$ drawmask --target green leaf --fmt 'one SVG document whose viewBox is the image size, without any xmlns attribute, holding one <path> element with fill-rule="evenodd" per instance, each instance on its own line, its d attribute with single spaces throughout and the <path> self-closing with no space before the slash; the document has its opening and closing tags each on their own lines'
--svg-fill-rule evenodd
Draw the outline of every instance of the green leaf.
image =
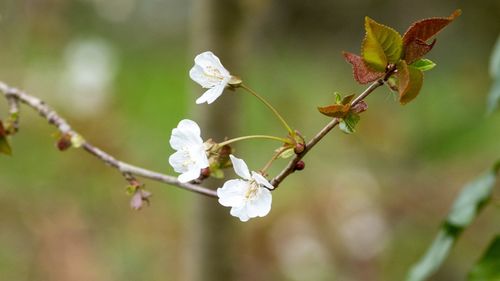
<svg viewBox="0 0 500 281">
<path fill-rule="evenodd" d="M 447 218 L 443 223 L 441 228 L 437 236 L 423 257 L 411 269 L 407 276 L 406 281 L 422 281 L 426 280 L 437 271 L 447 257 L 453 245 L 465 228 L 470 225 L 491 197 L 493 188 L 496 183 L 498 170 L 500 163 L 498 162 L 485 173 L 464 187 L 457 198 Z"/>
<path fill-rule="evenodd" d="M 396 63 L 400 60 L 402 53 L 402 37 L 398 32 L 391 28 L 376 22 L 367 16 L 365 19 L 365 28 L 366 34 L 362 44 L 361 54 L 364 61 L 369 67 L 378 72 L 384 72 L 388 63 Z"/>
<path fill-rule="evenodd" d="M 423 73 L 418 69 L 412 66 L 408 66 L 404 60 L 402 60 L 397 64 L 398 74 L 398 80 L 399 100 L 401 104 L 406 104 L 414 99 L 419 93 L 423 83 Z"/>
<path fill-rule="evenodd" d="M 441 230 L 429 248 L 424 256 L 419 262 L 419 263 L 413 266 L 406 280 L 407 281 L 422 281 L 427 279 L 431 274 L 435 272 L 446 258 L 453 245 L 455 239 L 445 231 Z"/>
<path fill-rule="evenodd" d="M 279 155 L 280 158 L 285 159 L 289 158 L 295 155 L 294 148 L 292 148 L 294 147 L 290 148 L 286 150 Z"/>
<path fill-rule="evenodd" d="M 497 235 L 488 248 L 486 252 L 479 261 L 475 265 L 469 275 L 467 281 L 496 281 L 500 280 L 500 235 Z"/>
<path fill-rule="evenodd" d="M 344 133 L 351 134 L 355 132 L 355 127 L 359 121 L 360 119 L 360 115 L 352 112 L 350 112 L 340 121 L 339 125 L 340 131 L 341 129 Z"/>
<path fill-rule="evenodd" d="M 500 79 L 500 35 L 497 39 L 494 49 L 491 55 L 490 64 L 490 69 L 489 67 L 490 74 L 493 79 Z"/>
<path fill-rule="evenodd" d="M 11 156 L 12 154 L 12 150 L 10 145 L 6 137 L 7 136 L 0 136 L 0 153 Z"/>
<path fill-rule="evenodd" d="M 485 203 L 490 199 L 496 180 L 496 174 L 494 171 L 490 171 L 464 187 L 462 191 L 454 203 L 451 211 L 447 219 L 448 223 L 457 227 L 466 227 L 471 223 Z"/>
<path fill-rule="evenodd" d="M 490 74 L 493 80 L 493 85 L 492 85 L 488 96 L 487 107 L 487 113 L 490 114 L 497 110 L 500 105 L 500 37 L 499 37 L 494 48 L 490 61 Z"/>
<path fill-rule="evenodd" d="M 427 71 L 433 69 L 436 65 L 434 62 L 428 59 L 419 59 L 411 64 L 411 66 L 416 68 L 420 70 L 421 71 Z"/>
</svg>

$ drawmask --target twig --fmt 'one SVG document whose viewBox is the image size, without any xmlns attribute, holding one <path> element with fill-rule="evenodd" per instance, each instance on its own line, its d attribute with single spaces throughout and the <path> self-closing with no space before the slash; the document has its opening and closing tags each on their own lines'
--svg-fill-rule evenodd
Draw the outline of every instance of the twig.
<svg viewBox="0 0 500 281">
<path fill-rule="evenodd" d="M 124 162 L 118 160 L 111 155 L 94 146 L 85 140 L 81 144 L 84 150 L 93 155 L 108 165 L 116 169 L 127 179 L 132 175 L 145 178 L 175 186 L 190 191 L 212 197 L 217 197 L 217 193 L 213 190 L 194 183 L 182 183 L 178 181 L 176 177 L 156 172 L 146 169 Z M 16 116 L 13 126 L 17 128 L 18 117 L 19 109 L 18 105 L 20 101 L 36 111 L 52 125 L 58 128 L 61 134 L 72 136 L 80 136 L 57 112 L 52 109 L 41 100 L 15 88 L 11 88 L 6 84 L 0 81 L 0 91 L 4 93 L 9 105 L 9 112 L 12 116 Z M 287 177 L 295 171 L 296 164 L 327 134 L 335 127 L 339 124 L 339 119 L 335 118 L 323 128 L 305 145 L 305 149 L 300 153 L 296 155 L 278 175 L 271 180 L 271 184 L 276 188 Z M 383 85 L 395 71 L 395 67 L 391 67 L 383 78 L 378 80 L 373 83 L 355 99 L 351 102 L 351 106 L 354 106 L 363 100 L 377 88 Z"/>
<path fill-rule="evenodd" d="M 271 183 L 276 189 L 282 181 L 295 171 L 296 164 L 327 134 L 335 127 L 339 124 L 339 118 L 335 118 L 331 121 L 324 127 L 305 145 L 305 149 L 300 153 L 295 155 L 295 156 L 280 173 L 271 180 Z M 386 73 L 384 77 L 374 82 L 357 97 L 351 102 L 351 108 L 357 104 L 363 100 L 374 91 L 374 90 L 383 85 L 396 70 L 393 65 Z"/>
<path fill-rule="evenodd" d="M 114 157 L 84 140 L 82 144 L 83 149 L 96 157 L 108 165 L 118 170 L 123 175 L 133 175 L 172 185 L 190 191 L 212 197 L 217 197 L 216 191 L 196 184 L 179 182 L 176 177 L 156 172 L 132 165 L 118 160 Z M 61 134 L 68 134 L 71 136 L 80 136 L 57 112 L 52 109 L 41 100 L 15 88 L 11 88 L 6 84 L 0 81 L 0 91 L 3 92 L 5 97 L 9 103 L 9 114 L 13 113 L 18 114 L 18 103 L 22 102 L 36 111 L 45 119 L 59 130 Z"/>
</svg>

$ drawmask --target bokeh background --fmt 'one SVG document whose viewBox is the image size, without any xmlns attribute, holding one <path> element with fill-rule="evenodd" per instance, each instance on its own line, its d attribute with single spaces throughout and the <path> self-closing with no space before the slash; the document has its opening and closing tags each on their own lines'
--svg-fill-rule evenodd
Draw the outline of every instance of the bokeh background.
<svg viewBox="0 0 500 281">
<path fill-rule="evenodd" d="M 343 1 L 242 0 L 238 68 L 229 70 L 270 100 L 308 139 L 329 120 L 317 113 L 316 106 L 332 102 L 334 92 L 359 93 L 363 88 L 352 79 L 350 66 L 342 60 L 341 51 L 359 52 L 365 14 L 402 32 L 415 20 L 432 16 L 446 16 L 456 8 L 463 8 L 463 15 L 441 33 L 430 57 L 438 66 L 427 74 L 421 95 L 409 105 L 400 106 L 393 93 L 384 87 L 368 98 L 369 110 L 363 114 L 356 135 L 346 135 L 335 129 L 305 160 L 307 169 L 288 178 L 274 194 L 273 208 L 269 216 L 242 223 L 231 217 L 232 238 L 226 243 L 235 280 L 402 280 L 407 270 L 424 252 L 461 187 L 499 158 L 500 114 L 485 117 L 485 102 L 490 83 L 488 68 L 490 54 L 500 30 L 500 2 L 495 0 L 471 1 L 347 0 Z M 187 77 L 194 57 L 201 50 L 191 43 L 201 36 L 192 27 L 198 16 L 192 8 L 196 1 L 170 0 L 0 0 L 0 80 L 43 98 L 71 122 L 89 141 L 124 160 L 158 171 L 172 173 L 167 160 L 172 151 L 168 144 L 171 128 L 198 108 L 191 105 L 202 91 Z M 12 140 L 14 157 L 0 157 L 0 280 L 190 280 L 193 268 L 191 256 L 197 245 L 193 240 L 198 195 L 146 180 L 147 188 L 154 193 L 151 206 L 137 212 L 130 210 L 123 177 L 91 156 L 76 148 L 62 153 L 55 148 L 55 130 L 28 108 L 22 107 L 21 131 Z M 494 202 L 464 234 L 433 281 L 461 281 L 495 234 L 500 231 L 500 192 L 496 192 Z M 242 95 L 237 114 L 242 134 L 264 133 L 281 134 L 281 128 L 266 109 L 248 95 L 238 90 L 234 95 Z M 256 170 L 264 164 L 276 144 L 251 140 L 238 146 L 238 153 Z M 281 159 L 270 171 L 276 173 L 286 162 Z M 0 113 L 6 116 L 6 105 L 2 99 Z"/>
</svg>

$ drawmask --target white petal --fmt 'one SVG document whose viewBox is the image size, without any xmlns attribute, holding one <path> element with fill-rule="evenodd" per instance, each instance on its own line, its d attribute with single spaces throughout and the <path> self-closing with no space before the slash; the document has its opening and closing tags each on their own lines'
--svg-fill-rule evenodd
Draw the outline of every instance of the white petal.
<svg viewBox="0 0 500 281">
<path fill-rule="evenodd" d="M 231 153 L 230 157 L 233 167 L 237 175 L 238 175 L 244 179 L 249 180 L 251 180 L 250 172 L 244 160 L 234 157 Z"/>
<path fill-rule="evenodd" d="M 188 119 L 185 119 L 180 121 L 177 127 L 173 129 L 170 140 L 170 144 L 173 149 L 178 150 L 191 146 L 196 145 L 202 145 L 203 141 L 200 135 L 200 129 L 196 122 Z"/>
<path fill-rule="evenodd" d="M 248 215 L 250 218 L 255 217 L 261 217 L 265 216 L 269 213 L 271 209 L 272 199 L 271 191 L 267 189 L 263 188 L 260 188 L 259 192 L 253 200 L 248 201 L 247 204 L 247 211 Z"/>
<path fill-rule="evenodd" d="M 226 86 L 226 84 L 221 84 L 207 90 L 202 96 L 201 96 L 196 100 L 196 104 L 208 103 L 209 104 L 213 103 L 217 98 L 221 96 Z"/>
<path fill-rule="evenodd" d="M 178 176 L 178 180 L 183 183 L 189 182 L 198 178 L 199 178 L 201 171 L 199 168 L 195 167 L 191 168 L 190 166 L 190 169 L 184 173 Z"/>
<path fill-rule="evenodd" d="M 250 217 L 248 216 L 247 211 L 246 205 L 244 205 L 240 207 L 234 207 L 230 210 L 230 214 L 233 216 L 237 217 L 241 220 L 240 221 L 244 222 L 248 221 Z"/>
<path fill-rule="evenodd" d="M 205 148 L 203 145 L 201 145 L 195 148 L 195 151 L 194 149 L 191 155 L 197 166 L 201 169 L 206 168 L 209 166 L 209 162 Z"/>
<path fill-rule="evenodd" d="M 230 73 L 225 69 L 217 56 L 215 55 L 210 51 L 206 51 L 206 52 L 200 54 L 196 56 L 194 60 L 196 65 L 198 65 L 202 67 L 203 68 L 212 67 L 216 69 L 224 76 L 230 76 Z"/>
<path fill-rule="evenodd" d="M 184 165 L 183 165 L 188 159 L 187 155 L 185 152 L 181 151 L 177 151 L 169 157 L 169 164 L 174 168 L 175 172 L 182 173 L 186 172 L 188 170 L 186 166 Z"/>
<path fill-rule="evenodd" d="M 215 86 L 220 84 L 222 80 L 220 78 L 214 77 L 211 76 L 206 74 L 203 68 L 199 65 L 194 65 L 191 69 L 189 73 L 190 78 L 204 88 L 211 88 Z"/>
<path fill-rule="evenodd" d="M 262 185 L 270 189 L 274 189 L 274 187 L 270 184 L 268 180 L 260 174 L 253 171 L 252 172 L 252 178 L 260 185 Z"/>
<path fill-rule="evenodd" d="M 224 206 L 229 207 L 236 207 L 245 205 L 246 198 L 245 196 L 248 190 L 249 186 L 248 182 L 238 179 L 232 179 L 234 180 L 229 180 L 225 182 L 222 188 L 217 188 L 217 194 L 219 198 L 219 203 Z"/>
</svg>

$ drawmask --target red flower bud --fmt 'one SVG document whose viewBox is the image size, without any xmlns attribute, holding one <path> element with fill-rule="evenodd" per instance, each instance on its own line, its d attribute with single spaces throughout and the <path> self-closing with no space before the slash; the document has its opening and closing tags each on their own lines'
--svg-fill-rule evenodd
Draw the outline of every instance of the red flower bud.
<svg viewBox="0 0 500 281">
<path fill-rule="evenodd" d="M 299 154 L 303 152 L 305 148 L 305 147 L 304 143 L 297 143 L 295 146 L 294 150 L 295 154 Z"/>
<path fill-rule="evenodd" d="M 70 134 L 64 134 L 58 141 L 56 145 L 57 147 L 60 151 L 64 151 L 68 149 L 72 146 L 71 138 Z"/>
<path fill-rule="evenodd" d="M 300 171 L 304 169 L 305 168 L 305 164 L 304 161 L 300 160 L 302 161 L 298 161 L 295 165 L 294 170 L 296 171 Z"/>
</svg>

